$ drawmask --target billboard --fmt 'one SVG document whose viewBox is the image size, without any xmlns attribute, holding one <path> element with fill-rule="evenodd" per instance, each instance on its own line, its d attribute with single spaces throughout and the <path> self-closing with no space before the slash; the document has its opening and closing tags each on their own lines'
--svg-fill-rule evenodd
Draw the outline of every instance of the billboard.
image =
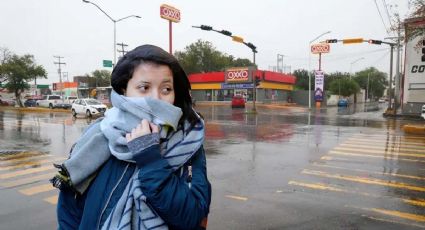
<svg viewBox="0 0 425 230">
<path fill-rule="evenodd" d="M 160 7 L 160 16 L 161 18 L 169 20 L 176 23 L 180 22 L 180 12 L 178 9 L 168 5 L 164 4 L 163 3 Z"/>
<path fill-rule="evenodd" d="M 316 102 L 320 102 L 323 101 L 324 91 L 324 73 L 325 72 L 316 70 L 314 73 L 315 75 L 315 83 L 314 98 Z"/>
<path fill-rule="evenodd" d="M 315 54 L 324 53 L 329 53 L 330 51 L 330 44 L 326 43 L 321 43 L 317 44 L 313 44 L 311 47 L 311 53 Z"/>
</svg>

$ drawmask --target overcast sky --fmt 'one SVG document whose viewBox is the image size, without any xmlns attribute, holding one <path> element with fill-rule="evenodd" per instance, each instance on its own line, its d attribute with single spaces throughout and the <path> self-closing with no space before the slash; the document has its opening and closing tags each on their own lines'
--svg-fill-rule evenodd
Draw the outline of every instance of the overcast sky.
<svg viewBox="0 0 425 230">
<path fill-rule="evenodd" d="M 220 51 L 238 58 L 248 58 L 252 60 L 252 51 L 242 44 L 234 42 L 229 38 L 218 33 L 192 28 L 192 25 L 212 25 L 216 30 L 226 29 L 256 45 L 258 51 L 256 59 L 260 69 L 267 69 L 276 64 L 277 54 L 284 55 L 284 64 L 292 66 L 292 70 L 309 67 L 309 42 L 326 31 L 332 31 L 317 41 L 332 38 L 338 39 L 360 37 L 367 39 L 382 39 L 395 35 L 387 32 L 390 23 L 384 3 L 394 6 L 387 8 L 390 14 L 398 12 L 403 19 L 408 11 L 407 0 L 291 0 L 234 1 L 212 0 L 207 1 L 193 0 L 171 0 L 167 1 L 145 0 L 92 0 L 113 18 L 117 19 L 132 15 L 140 15 L 142 19 L 130 18 L 117 23 L 117 42 L 124 42 L 131 49 L 143 44 L 154 44 L 168 50 L 168 21 L 159 17 L 159 8 L 161 4 L 169 4 L 181 10 L 181 22 L 173 24 L 173 50 L 183 50 L 188 45 L 200 39 L 209 41 Z M 5 47 L 17 54 L 33 54 L 38 64 L 43 65 L 48 72 L 48 79 L 38 81 L 42 83 L 58 82 L 57 65 L 53 64 L 55 55 L 63 56 L 66 63 L 62 70 L 68 73 L 70 82 L 73 76 L 89 73 L 96 69 L 103 69 L 101 60 L 113 60 L 113 22 L 94 6 L 78 0 L 0 0 L 0 47 Z M 370 45 L 366 43 L 349 45 L 331 44 L 331 53 L 323 55 L 322 69 L 326 72 L 340 71 L 355 72 L 373 65 L 383 72 L 389 72 L 389 46 Z M 311 68 L 318 68 L 317 55 L 311 55 Z M 382 15 L 381 20 L 376 3 Z"/>
</svg>

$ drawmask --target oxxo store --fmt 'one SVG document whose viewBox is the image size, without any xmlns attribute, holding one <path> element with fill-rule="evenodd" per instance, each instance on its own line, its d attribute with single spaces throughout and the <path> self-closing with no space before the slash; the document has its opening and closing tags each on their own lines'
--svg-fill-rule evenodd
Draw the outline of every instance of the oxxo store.
<svg viewBox="0 0 425 230">
<path fill-rule="evenodd" d="M 192 91 L 191 93 L 193 98 L 198 101 L 230 101 L 234 95 L 241 95 L 251 102 L 253 98 L 253 86 L 256 78 L 258 83 L 256 94 L 257 101 L 262 102 L 284 102 L 288 101 L 288 93 L 293 90 L 296 78 L 292 75 L 262 70 L 256 70 L 252 67 L 242 67 L 238 68 L 232 68 L 222 72 L 197 73 L 189 75 L 189 80 L 191 84 Z"/>
</svg>

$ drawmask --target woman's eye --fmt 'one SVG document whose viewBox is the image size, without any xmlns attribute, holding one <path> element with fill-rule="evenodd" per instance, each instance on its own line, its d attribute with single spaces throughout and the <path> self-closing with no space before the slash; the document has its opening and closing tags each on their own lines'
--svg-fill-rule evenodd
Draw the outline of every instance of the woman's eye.
<svg viewBox="0 0 425 230">
<path fill-rule="evenodd" d="M 170 87 L 166 87 L 162 89 L 163 94 L 170 94 L 168 93 L 172 92 L 173 89 Z"/>
<path fill-rule="evenodd" d="M 144 85 L 140 85 L 142 86 L 138 86 L 138 89 L 143 92 L 147 91 L 149 87 Z"/>
</svg>

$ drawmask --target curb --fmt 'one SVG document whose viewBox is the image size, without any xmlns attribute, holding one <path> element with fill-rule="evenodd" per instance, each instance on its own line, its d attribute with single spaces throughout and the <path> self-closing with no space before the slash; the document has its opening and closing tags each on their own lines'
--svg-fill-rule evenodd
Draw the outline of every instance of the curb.
<svg viewBox="0 0 425 230">
<path fill-rule="evenodd" d="M 17 107 L 5 106 L 1 106 L 0 109 L 0 111 L 11 111 L 22 112 L 26 112 L 45 113 L 65 113 L 69 112 L 69 114 L 71 110 L 61 109 L 60 108 L 54 109 L 45 108 L 33 107 Z"/>
</svg>

